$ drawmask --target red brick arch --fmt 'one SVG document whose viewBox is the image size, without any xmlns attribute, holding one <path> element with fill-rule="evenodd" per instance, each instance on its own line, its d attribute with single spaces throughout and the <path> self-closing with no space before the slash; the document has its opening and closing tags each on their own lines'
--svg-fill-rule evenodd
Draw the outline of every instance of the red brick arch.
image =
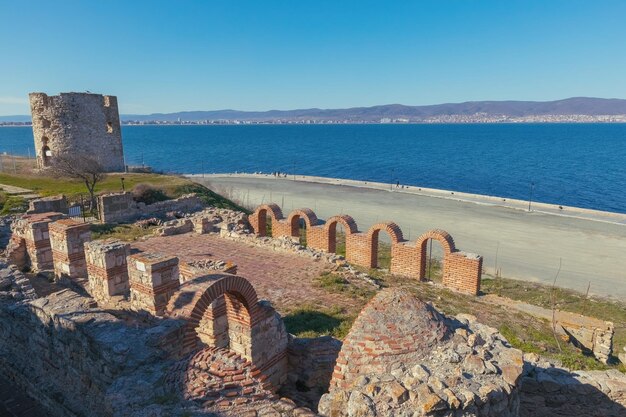
<svg viewBox="0 0 626 417">
<path fill-rule="evenodd" d="M 254 212 L 248 218 L 254 232 L 256 234 L 259 236 L 266 236 L 267 221 L 266 216 L 269 214 L 272 220 L 272 224 L 274 225 L 284 218 L 282 211 L 278 205 L 274 203 L 268 204 L 263 204 L 257 207 Z"/>
<path fill-rule="evenodd" d="M 455 245 L 455 243 L 451 235 L 446 231 L 438 229 L 434 229 L 426 232 L 417 239 L 415 247 L 420 251 L 420 280 L 425 279 L 426 271 L 426 266 L 427 244 L 429 239 L 437 240 L 442 245 L 444 253 L 443 263 L 444 275 L 447 268 L 447 263 L 450 254 L 457 251 Z"/>
<path fill-rule="evenodd" d="M 183 354 L 191 352 L 199 346 L 199 340 L 196 330 L 203 316 L 211 304 L 221 296 L 233 297 L 244 306 L 248 314 L 251 325 L 257 321 L 258 309 L 258 300 L 256 292 L 251 284 L 244 278 L 238 276 L 222 274 L 214 274 L 188 281 L 181 286 L 179 291 L 172 296 L 166 309 L 167 315 L 171 318 L 185 321 L 185 328 L 183 342 Z"/>
<path fill-rule="evenodd" d="M 327 220 L 323 227 L 325 232 L 324 235 L 327 240 L 325 243 L 324 248 L 327 252 L 334 253 L 336 252 L 336 234 L 337 224 L 342 224 L 344 228 L 346 236 L 346 245 L 349 236 L 358 232 L 358 228 L 354 219 L 348 215 L 339 215 L 331 217 Z"/>
<path fill-rule="evenodd" d="M 299 231 L 300 227 L 299 222 L 300 219 L 304 219 L 305 224 L 307 230 L 311 230 L 311 227 L 317 225 L 319 221 L 315 213 L 311 209 L 307 208 L 300 208 L 292 211 L 287 218 L 287 222 L 289 226 L 290 230 L 290 236 L 295 237 L 299 237 Z"/>
<path fill-rule="evenodd" d="M 393 246 L 404 241 L 402 232 L 399 226 L 393 222 L 384 222 L 373 225 L 367 232 L 367 238 L 369 245 L 369 268 L 376 268 L 378 265 L 377 257 L 378 249 L 378 240 L 380 231 L 386 232 L 391 237 L 392 252 L 393 254 Z"/>
</svg>

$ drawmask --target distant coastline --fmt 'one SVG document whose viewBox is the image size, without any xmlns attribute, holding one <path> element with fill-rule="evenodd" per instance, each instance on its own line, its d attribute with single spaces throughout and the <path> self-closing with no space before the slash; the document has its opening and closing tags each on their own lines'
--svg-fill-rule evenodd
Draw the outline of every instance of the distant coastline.
<svg viewBox="0 0 626 417">
<path fill-rule="evenodd" d="M 132 114 L 121 114 L 120 119 L 123 125 L 156 125 L 265 124 L 423 124 L 512 123 L 626 123 L 626 100 L 585 97 L 574 97 L 565 99 L 550 101 L 475 101 L 414 106 L 399 104 L 389 104 L 366 107 L 338 108 L 310 108 L 287 110 L 246 111 L 229 109 L 213 110 L 182 111 L 170 113 Z M 28 115 L 0 116 L 0 123 L 17 124 L 27 124 L 31 121 Z"/>
</svg>

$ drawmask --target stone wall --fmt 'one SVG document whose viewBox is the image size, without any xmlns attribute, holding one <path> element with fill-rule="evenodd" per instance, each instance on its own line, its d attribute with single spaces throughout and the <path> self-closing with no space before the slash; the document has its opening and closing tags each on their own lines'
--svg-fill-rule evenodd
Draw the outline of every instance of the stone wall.
<svg viewBox="0 0 626 417">
<path fill-rule="evenodd" d="M 288 346 L 289 369 L 288 380 L 289 384 L 284 387 L 281 393 L 287 396 L 298 400 L 310 408 L 316 409 L 321 395 L 328 391 L 337 358 L 342 346 L 342 342 L 330 336 L 323 336 L 315 338 L 303 338 L 291 337 Z"/>
<path fill-rule="evenodd" d="M 176 335 L 181 324 L 175 321 L 145 322 L 131 313 L 121 312 L 114 315 L 100 308 L 92 308 L 93 300 L 66 289 L 35 300 L 17 303 L 0 302 L 0 374 L 13 381 L 16 387 L 24 388 L 28 394 L 47 408 L 46 416 L 63 417 L 120 417 L 154 415 L 179 415 L 157 400 L 171 394 L 160 381 L 173 362 L 163 344 L 170 343 L 177 350 L 181 345 L 169 336 Z"/>
<path fill-rule="evenodd" d="M 86 93 L 62 93 L 57 96 L 49 96 L 43 93 L 30 93 L 29 97 L 32 116 L 32 124 L 37 161 L 40 168 L 44 168 L 54 163 L 54 158 L 60 155 L 87 155 L 97 160 L 106 171 L 116 171 L 123 172 L 125 168 L 120 124 L 117 101 L 117 97 Z"/>
<path fill-rule="evenodd" d="M 70 219 L 61 219 L 51 223 L 49 229 L 50 239 L 50 243 L 52 250 L 55 278 L 60 279 L 65 277 L 72 279 L 83 278 L 87 278 L 87 268 L 84 244 L 91 241 L 91 235 L 90 224 Z"/>
<path fill-rule="evenodd" d="M 147 205 L 143 203 L 138 203 L 133 200 L 132 194 L 128 192 L 122 193 L 111 193 L 98 196 L 99 219 L 103 223 L 115 223 L 132 221 L 142 217 L 155 217 L 163 216 L 167 213 L 173 211 L 192 212 L 201 210 L 204 205 L 200 199 L 194 194 L 185 195 L 173 200 L 169 200 Z"/>
<path fill-rule="evenodd" d="M 29 203 L 29 207 L 26 214 L 48 213 L 53 212 L 67 214 L 68 210 L 67 201 L 64 195 L 59 196 L 45 197 L 37 199 L 31 200 Z"/>
<path fill-rule="evenodd" d="M 404 239 L 401 229 L 394 222 L 384 222 L 374 225 L 366 232 L 360 232 L 353 218 L 345 215 L 331 217 L 323 225 L 311 209 L 296 209 L 285 219 L 280 208 L 275 204 L 265 204 L 259 206 L 249 217 L 249 222 L 254 232 L 259 236 L 265 236 L 267 232 L 268 219 L 270 219 L 272 237 L 288 237 L 299 240 L 300 234 L 300 222 L 305 223 L 307 247 L 328 252 L 335 252 L 337 224 L 343 225 L 346 237 L 346 260 L 351 263 L 369 268 L 377 268 L 377 259 L 378 243 L 381 232 L 386 233 L 391 239 L 391 273 L 424 280 L 426 276 L 427 254 L 427 243 L 431 240 L 439 241 L 443 249 L 443 285 L 456 291 L 475 295 L 479 294 L 482 271 L 482 256 L 458 251 L 451 236 L 447 232 L 440 230 L 431 230 L 422 235 L 414 242 L 409 242 Z"/>
</svg>

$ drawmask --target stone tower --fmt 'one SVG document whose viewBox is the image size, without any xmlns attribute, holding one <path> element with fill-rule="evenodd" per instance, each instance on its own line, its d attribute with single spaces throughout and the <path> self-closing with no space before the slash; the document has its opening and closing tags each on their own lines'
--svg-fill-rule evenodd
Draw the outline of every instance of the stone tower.
<svg viewBox="0 0 626 417">
<path fill-rule="evenodd" d="M 125 170 L 120 124 L 117 101 L 117 97 L 87 93 L 75 93 L 62 93 L 56 96 L 49 96 L 44 93 L 29 93 L 34 138 L 37 161 L 39 168 L 50 166 L 57 155 L 86 154 L 99 161 L 103 168 L 110 172 L 121 171 Z"/>
</svg>

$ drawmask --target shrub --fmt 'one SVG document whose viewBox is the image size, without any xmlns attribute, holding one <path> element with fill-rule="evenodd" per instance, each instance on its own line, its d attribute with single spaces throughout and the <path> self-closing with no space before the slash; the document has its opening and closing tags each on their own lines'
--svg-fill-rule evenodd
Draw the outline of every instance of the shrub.
<svg viewBox="0 0 626 417">
<path fill-rule="evenodd" d="M 165 193 L 162 189 L 156 188 L 151 186 L 147 184 L 138 184 L 133 187 L 132 191 L 133 199 L 138 202 L 141 202 L 147 205 L 155 203 L 161 201 L 169 200 L 170 199 Z"/>
</svg>

